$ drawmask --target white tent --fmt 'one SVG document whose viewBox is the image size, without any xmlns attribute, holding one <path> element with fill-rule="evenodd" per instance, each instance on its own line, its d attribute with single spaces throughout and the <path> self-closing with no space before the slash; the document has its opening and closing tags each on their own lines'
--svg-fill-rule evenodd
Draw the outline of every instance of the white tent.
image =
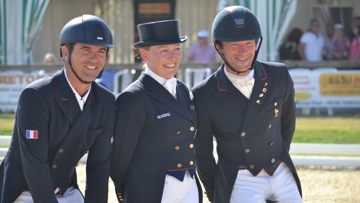
<svg viewBox="0 0 360 203">
<path fill-rule="evenodd" d="M 17 65 L 32 64 L 32 53 L 40 28 L 42 20 L 50 0 L 1 0 L 0 3 L 0 65 Z"/>
<path fill-rule="evenodd" d="M 278 60 L 278 49 L 288 31 L 288 28 L 291 21 L 296 12 L 297 0 L 219 0 L 218 11 L 219 11 L 225 7 L 233 5 L 240 5 L 249 8 L 257 17 L 259 21 L 262 31 L 263 40 L 260 51 L 258 56 L 258 60 L 274 61 Z"/>
</svg>

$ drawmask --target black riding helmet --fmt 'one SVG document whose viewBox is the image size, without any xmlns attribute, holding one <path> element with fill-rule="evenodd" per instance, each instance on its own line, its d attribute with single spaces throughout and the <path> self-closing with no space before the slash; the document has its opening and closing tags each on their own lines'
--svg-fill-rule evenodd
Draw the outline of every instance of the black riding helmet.
<svg viewBox="0 0 360 203">
<path fill-rule="evenodd" d="M 262 35 L 260 26 L 259 22 L 256 17 L 248 8 L 241 6 L 231 6 L 223 9 L 217 14 L 213 22 L 212 27 L 212 38 L 214 42 L 218 41 L 225 42 L 237 41 L 250 40 L 255 39 L 257 42 L 257 47 L 254 59 L 251 66 L 249 70 L 253 69 L 254 62 L 255 62 L 260 48 L 262 39 Z M 249 71 L 237 71 L 227 63 L 224 57 L 219 53 L 222 58 L 227 66 L 235 72 L 239 74 L 240 73 Z"/>
<path fill-rule="evenodd" d="M 100 18 L 96 16 L 90 15 L 83 15 L 73 19 L 66 24 L 61 31 L 60 36 L 60 46 L 69 43 L 81 43 L 93 45 L 102 46 L 110 48 L 114 48 L 112 34 L 110 29 L 108 25 Z"/>
<path fill-rule="evenodd" d="M 69 57 L 68 62 L 72 70 L 77 78 L 83 83 L 90 83 L 93 81 L 84 81 L 77 75 L 72 66 L 70 58 L 72 51 L 73 45 L 76 43 L 80 43 L 92 45 L 101 46 L 107 47 L 107 55 L 110 48 L 114 48 L 113 41 L 113 37 L 110 29 L 108 25 L 100 18 L 96 16 L 92 15 L 83 15 L 73 19 L 66 24 L 62 29 L 60 33 L 59 41 L 61 46 L 66 45 L 69 50 Z M 61 47 L 60 49 L 60 56 L 62 57 Z M 98 77 L 101 78 L 102 70 Z"/>
</svg>

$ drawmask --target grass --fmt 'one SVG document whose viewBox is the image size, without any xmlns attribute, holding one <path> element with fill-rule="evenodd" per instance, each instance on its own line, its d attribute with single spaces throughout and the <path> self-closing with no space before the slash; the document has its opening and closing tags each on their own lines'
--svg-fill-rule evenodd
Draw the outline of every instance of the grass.
<svg viewBox="0 0 360 203">
<path fill-rule="evenodd" d="M 356 117 L 349 118 L 347 117 L 298 117 L 297 119 L 296 128 L 293 140 L 293 143 L 321 143 L 344 144 L 360 144 L 360 118 Z"/>
<path fill-rule="evenodd" d="M 360 144 L 360 117 L 297 117 L 296 129 L 294 134 L 293 143 L 320 143 L 343 144 Z M 14 121 L 14 114 L 0 114 L 0 135 L 11 135 L 12 133 Z"/>
<path fill-rule="evenodd" d="M 13 130 L 14 124 L 14 114 L 0 114 L 0 135 L 11 135 Z"/>
</svg>

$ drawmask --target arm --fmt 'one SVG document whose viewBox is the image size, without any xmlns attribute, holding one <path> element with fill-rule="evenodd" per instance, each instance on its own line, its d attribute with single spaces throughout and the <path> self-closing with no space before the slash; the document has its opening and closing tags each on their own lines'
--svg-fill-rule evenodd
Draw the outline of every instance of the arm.
<svg viewBox="0 0 360 203">
<path fill-rule="evenodd" d="M 115 117 L 115 102 L 114 99 L 106 112 L 107 115 L 100 135 L 98 135 L 94 142 L 89 151 L 86 167 L 86 179 L 85 202 L 90 203 L 107 202 L 108 194 L 108 186 L 110 171 L 110 160 L 112 152 L 112 137 L 114 133 Z M 102 107 L 106 110 L 104 104 Z"/>
<path fill-rule="evenodd" d="M 188 61 L 193 61 L 195 56 L 194 49 L 194 45 L 190 47 L 188 54 Z"/>
<path fill-rule="evenodd" d="M 304 53 L 305 45 L 304 43 L 300 42 L 298 46 L 298 51 L 299 55 L 302 60 L 307 60 Z"/>
<path fill-rule="evenodd" d="M 127 92 L 121 94 L 118 98 L 116 102 L 116 121 L 115 125 L 114 146 L 114 150 L 112 159 L 111 164 L 110 175 L 114 183 L 115 187 L 116 194 L 119 202 L 122 202 L 121 199 L 124 199 L 124 194 L 126 179 L 127 174 L 130 167 L 137 144 L 142 130 L 145 123 L 145 110 L 144 106 L 141 101 L 132 94 Z"/>
<path fill-rule="evenodd" d="M 213 138 L 212 125 L 209 117 L 208 116 L 206 111 L 195 95 L 195 108 L 197 112 L 198 121 L 198 125 L 197 132 L 195 138 L 195 157 L 198 174 L 203 184 L 208 198 L 211 203 L 214 199 L 214 183 L 216 168 L 216 163 L 213 154 Z"/>
<path fill-rule="evenodd" d="M 28 88 L 23 91 L 19 99 L 16 120 L 16 125 L 18 132 L 20 147 L 21 160 L 25 178 L 30 192 L 35 203 L 36 202 L 58 203 L 58 202 L 55 196 L 53 183 L 50 172 L 50 167 L 48 161 L 48 131 L 49 117 L 50 113 L 45 99 L 37 90 Z M 38 139 L 26 139 L 26 130 L 36 130 L 38 133 Z"/>
<path fill-rule="evenodd" d="M 295 121 L 296 117 L 295 113 L 296 109 L 295 102 L 294 96 L 295 98 L 294 84 L 290 75 L 286 69 L 286 81 L 287 79 L 286 87 L 283 98 L 283 103 L 281 117 L 281 134 L 287 146 L 287 150 L 289 151 L 290 150 L 290 146 L 293 136 L 295 129 Z"/>
</svg>

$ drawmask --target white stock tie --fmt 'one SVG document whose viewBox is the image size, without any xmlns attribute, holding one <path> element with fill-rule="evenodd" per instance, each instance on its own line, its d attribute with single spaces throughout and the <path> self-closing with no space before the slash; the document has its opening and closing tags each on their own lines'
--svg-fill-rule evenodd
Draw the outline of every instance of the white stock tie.
<svg viewBox="0 0 360 203">
<path fill-rule="evenodd" d="M 251 79 L 244 82 L 245 81 L 235 80 L 233 83 L 233 84 L 237 89 L 243 93 L 243 95 L 249 99 L 251 95 L 255 80 L 253 79 L 255 78 L 251 78 Z"/>
<path fill-rule="evenodd" d="M 177 81 L 176 78 L 172 78 L 167 80 L 166 79 L 164 86 L 170 93 L 171 94 L 176 98 L 176 85 Z"/>
</svg>

